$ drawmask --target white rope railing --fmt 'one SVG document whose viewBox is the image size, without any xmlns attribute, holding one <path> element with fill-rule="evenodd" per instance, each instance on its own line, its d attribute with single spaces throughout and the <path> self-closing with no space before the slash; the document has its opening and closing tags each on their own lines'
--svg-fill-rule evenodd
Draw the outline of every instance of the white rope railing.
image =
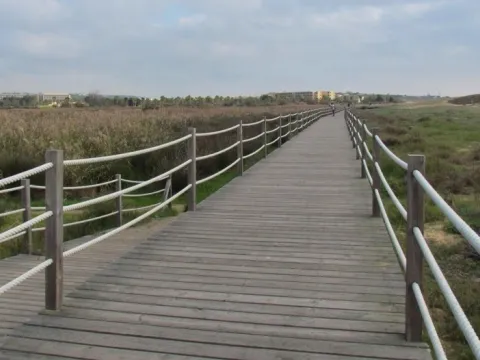
<svg viewBox="0 0 480 360">
<path fill-rule="evenodd" d="M 30 220 L 16 226 L 2 233 L 0 233 L 0 243 L 3 243 L 8 238 L 29 228 L 38 223 L 47 219 L 53 215 L 52 211 L 48 211 Z"/>
<path fill-rule="evenodd" d="M 143 182 L 143 180 L 132 180 L 126 179 L 122 177 L 121 180 L 122 182 L 134 184 L 139 184 Z M 161 181 L 169 178 L 169 176 L 166 176 L 157 180 L 159 182 Z"/>
<path fill-rule="evenodd" d="M 262 137 L 265 133 L 266 132 L 261 132 L 261 133 L 253 137 L 248 138 L 243 140 L 243 144 L 253 141 Z"/>
<path fill-rule="evenodd" d="M 374 165 L 381 181 L 390 198 L 402 216 L 405 221 L 407 220 L 407 212 L 405 208 L 403 206 L 400 201 L 391 188 L 383 173 L 383 172 L 378 162 L 375 162 Z"/>
<path fill-rule="evenodd" d="M 271 122 L 276 121 L 282 118 L 282 116 L 278 116 L 273 118 L 267 119 L 264 120 L 267 122 Z"/>
<path fill-rule="evenodd" d="M 260 120 L 255 122 L 249 123 L 242 123 L 242 127 L 249 127 L 261 124 L 265 122 L 265 120 L 263 119 Z"/>
<path fill-rule="evenodd" d="M 143 220 L 169 204 L 189 190 L 191 187 L 191 183 L 183 189 L 171 197 L 167 200 L 158 205 L 149 211 L 130 221 L 121 226 L 110 231 L 98 237 L 78 246 L 67 251 L 63 252 L 63 256 L 66 257 L 71 256 L 85 249 L 106 239 L 124 230 L 129 228 L 134 225 Z"/>
<path fill-rule="evenodd" d="M 190 159 L 168 171 L 162 174 L 138 184 L 106 195 L 91 199 L 78 203 L 66 206 L 63 207 L 63 211 L 66 212 L 77 210 L 114 199 L 139 189 L 155 182 L 160 178 L 168 176 L 181 169 L 188 165 L 192 160 Z"/>
<path fill-rule="evenodd" d="M 236 160 L 226 167 L 219 171 L 207 177 L 197 181 L 196 184 L 199 185 L 215 178 L 220 175 L 224 173 L 235 166 L 240 160 L 238 157 Z"/>
<path fill-rule="evenodd" d="M 362 161 L 365 173 L 366 173 L 366 176 L 371 187 L 372 185 L 373 187 L 373 180 L 369 170 L 365 159 L 362 160 Z"/>
<path fill-rule="evenodd" d="M 51 264 L 54 262 L 50 259 L 48 259 L 37 265 L 23 274 L 17 277 L 4 285 L 0 287 L 0 295 L 6 292 L 12 288 L 18 285 L 29 278 L 33 276 L 39 272 L 45 269 Z"/>
<path fill-rule="evenodd" d="M 237 147 L 240 142 L 241 141 L 238 141 L 233 144 L 223 149 L 213 153 L 202 156 L 199 156 L 195 159 L 198 161 L 209 159 L 219 155 L 227 152 Z"/>
<path fill-rule="evenodd" d="M 408 166 L 406 162 L 402 160 L 389 149 L 388 148 L 382 141 L 378 135 L 374 137 L 376 138 L 375 139 L 382 149 L 388 156 L 391 160 L 393 160 L 396 164 L 402 168 L 402 169 L 407 170 Z"/>
<path fill-rule="evenodd" d="M 22 232 L 16 234 L 12 236 L 6 238 L 1 241 L 0 243 L 6 242 L 12 240 L 13 240 L 22 236 L 26 234 L 26 231 L 22 231 Z"/>
<path fill-rule="evenodd" d="M 141 207 L 133 208 L 127 208 L 122 210 L 122 212 L 136 212 L 146 210 L 146 209 L 150 209 L 158 205 L 158 203 L 154 204 Z"/>
<path fill-rule="evenodd" d="M 10 193 L 11 192 L 22 190 L 25 187 L 21 186 L 16 186 L 18 187 L 9 188 L 1 190 L 0 189 L 0 194 Z"/>
<path fill-rule="evenodd" d="M 249 158 L 252 157 L 257 154 L 263 149 L 264 149 L 265 145 L 261 145 L 258 149 L 247 155 L 244 155 L 243 160 L 244 158 L 244 160 Z"/>
<path fill-rule="evenodd" d="M 422 293 L 420 287 L 417 283 L 413 283 L 412 286 L 413 292 L 424 322 L 427 332 L 432 344 L 434 351 L 436 360 L 447 360 L 447 358 L 439 337 L 430 314 L 426 303 Z"/>
<path fill-rule="evenodd" d="M 0 218 L 2 217 L 6 217 L 12 215 L 18 214 L 19 213 L 23 213 L 25 210 L 25 208 L 20 208 L 22 209 L 17 209 L 4 212 L 5 213 L 0 213 Z"/>
<path fill-rule="evenodd" d="M 79 159 L 65 160 L 64 163 L 65 166 L 81 165 L 112 161 L 119 160 L 135 156 L 149 153 L 164 149 L 188 140 L 193 135 L 189 134 L 178 139 L 162 144 L 152 147 L 140 150 L 134 151 L 118 154 L 98 157 L 90 158 Z"/>
<path fill-rule="evenodd" d="M 442 212 L 450 221 L 454 226 L 463 236 L 472 247 L 480 254 L 480 236 L 453 210 L 430 184 L 420 172 L 414 170 L 413 175 L 425 192 L 430 198 L 432 201 Z"/>
<path fill-rule="evenodd" d="M 277 127 L 271 130 L 266 131 L 267 134 L 270 134 L 278 131 L 280 128 L 278 125 Z"/>
<path fill-rule="evenodd" d="M 161 189 L 159 190 L 147 193 L 135 194 L 126 194 L 122 196 L 124 197 L 142 197 L 151 196 L 157 194 L 163 193 L 165 190 L 166 189 Z"/>
<path fill-rule="evenodd" d="M 430 267 L 432 274 L 440 288 L 450 309 L 467 341 L 474 355 L 477 359 L 480 358 L 480 340 L 474 330 L 464 312 L 460 304 L 456 298 L 448 283 L 436 261 L 422 233 L 418 227 L 414 227 L 413 232 L 418 244 L 424 256 L 426 262 Z"/>
<path fill-rule="evenodd" d="M 373 156 L 369 150 L 369 149 L 366 143 L 364 142 L 363 141 L 363 145 L 365 153 L 367 156 L 369 160 L 373 162 L 374 160 Z"/>
<path fill-rule="evenodd" d="M 65 227 L 69 227 L 87 223 L 110 217 L 117 214 L 118 212 L 119 211 L 115 211 L 110 213 L 102 215 L 92 218 L 85 219 L 69 223 L 64 224 L 63 226 Z"/>
<path fill-rule="evenodd" d="M 266 144 L 267 147 L 272 145 L 276 143 L 278 143 L 278 142 L 280 138 L 281 137 L 278 137 L 276 138 L 272 141 Z"/>
<path fill-rule="evenodd" d="M 204 137 L 217 135 L 229 132 L 235 130 L 240 126 L 238 124 L 229 128 L 224 129 L 212 132 L 202 133 L 196 133 L 196 137 Z"/>
<path fill-rule="evenodd" d="M 74 186 L 65 186 L 64 185 L 63 190 L 81 190 L 88 189 L 105 186 L 111 184 L 115 183 L 117 180 L 111 180 L 105 182 L 93 184 Z M 34 185 L 30 185 L 30 188 L 35 189 L 40 189 L 45 190 L 45 186 Z"/>
<path fill-rule="evenodd" d="M 53 163 L 50 162 L 25 171 L 18 174 L 14 175 L 1 179 L 0 180 L 0 187 L 3 187 L 12 183 L 28 178 L 32 176 L 43 172 L 53 167 Z"/>
<path fill-rule="evenodd" d="M 398 259 L 403 272 L 406 273 L 406 259 L 399 241 L 394 230 L 387 213 L 380 195 L 379 191 L 375 188 L 374 192 L 380 211 L 385 226 L 395 252 Z"/>
</svg>

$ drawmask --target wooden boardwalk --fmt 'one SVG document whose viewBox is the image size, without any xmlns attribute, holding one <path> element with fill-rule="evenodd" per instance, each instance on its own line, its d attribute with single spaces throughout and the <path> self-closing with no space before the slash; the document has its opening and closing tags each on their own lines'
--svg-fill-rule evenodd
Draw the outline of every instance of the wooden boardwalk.
<svg viewBox="0 0 480 360">
<path fill-rule="evenodd" d="M 184 213 L 153 235 L 122 254 L 119 259 L 103 267 L 66 297 L 63 309 L 57 313 L 42 312 L 17 329 L 5 342 L 0 357 L 7 359 L 247 359 L 251 360 L 296 359 L 432 359 L 426 344 L 406 343 L 403 337 L 405 284 L 381 218 L 371 218 L 371 191 L 366 180 L 360 178 L 360 163 L 356 159 L 341 115 L 323 118 L 275 152 L 203 202 L 195 213 Z M 75 256 L 88 260 L 88 255 L 81 253 Z"/>
</svg>

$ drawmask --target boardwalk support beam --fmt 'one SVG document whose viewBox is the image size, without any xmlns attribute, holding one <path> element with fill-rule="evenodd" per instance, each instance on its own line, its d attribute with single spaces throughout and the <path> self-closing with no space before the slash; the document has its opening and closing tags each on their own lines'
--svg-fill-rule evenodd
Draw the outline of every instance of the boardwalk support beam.
<svg viewBox="0 0 480 360">
<path fill-rule="evenodd" d="M 188 184 L 191 185 L 190 189 L 188 190 L 187 199 L 187 207 L 188 211 L 196 211 L 196 128 L 189 128 L 188 131 L 191 136 L 188 141 L 187 150 L 187 156 L 191 161 L 188 166 Z"/>
<path fill-rule="evenodd" d="M 63 295 L 63 179 L 64 175 L 63 154 L 63 150 L 47 150 L 45 157 L 46 163 L 52 163 L 53 167 L 45 171 L 45 194 L 46 212 L 52 211 L 53 215 L 46 220 L 45 241 L 45 258 L 54 262 L 45 269 L 45 308 L 48 310 L 60 310 L 62 305 Z"/>
<path fill-rule="evenodd" d="M 424 194 L 423 190 L 414 177 L 414 170 L 425 174 L 425 157 L 422 155 L 408 155 L 407 185 L 407 242 L 406 257 L 407 261 L 406 268 L 406 297 L 405 314 L 406 318 L 405 325 L 406 340 L 410 342 L 422 342 L 423 323 L 422 316 L 413 291 L 412 284 L 417 283 L 422 290 L 423 274 L 423 254 L 419 245 L 415 238 L 413 230 L 416 226 L 423 234 L 424 228 Z"/>
</svg>

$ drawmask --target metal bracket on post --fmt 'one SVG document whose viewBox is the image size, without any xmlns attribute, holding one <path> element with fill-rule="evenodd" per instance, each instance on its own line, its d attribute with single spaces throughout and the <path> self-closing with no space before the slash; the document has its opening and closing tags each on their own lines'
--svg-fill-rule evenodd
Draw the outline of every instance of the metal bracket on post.
<svg viewBox="0 0 480 360">
<path fill-rule="evenodd" d="M 46 220 L 45 241 L 45 258 L 53 261 L 45 270 L 45 308 L 48 310 L 60 310 L 63 299 L 63 179 L 64 175 L 63 158 L 63 150 L 47 150 L 45 156 L 46 163 L 52 163 L 53 167 L 45 171 L 45 194 L 46 212 L 52 211 L 52 215 Z"/>
<path fill-rule="evenodd" d="M 188 157 L 191 161 L 188 166 L 188 182 L 191 186 L 188 192 L 187 199 L 187 203 L 188 211 L 196 211 L 196 128 L 189 128 L 188 131 L 191 136 L 188 142 Z"/>
<path fill-rule="evenodd" d="M 239 126 L 237 130 L 237 143 L 238 141 L 237 150 L 237 157 L 239 160 L 237 167 L 237 171 L 239 176 L 243 176 L 244 169 L 243 150 L 243 121 L 239 119 Z"/>
<path fill-rule="evenodd" d="M 380 178 L 375 164 L 378 164 L 380 167 L 380 148 L 377 141 L 375 137 L 378 132 L 378 128 L 372 128 L 373 152 L 372 157 L 373 155 L 373 169 L 372 178 L 373 182 L 372 187 L 372 217 L 380 217 L 380 210 L 378 202 L 375 194 L 375 190 L 379 191 L 380 187 Z"/>
<path fill-rule="evenodd" d="M 282 145 L 282 125 L 283 121 L 282 120 L 282 116 L 280 116 L 279 123 L 279 129 L 278 133 L 279 137 L 278 142 L 278 147 L 280 148 Z"/>
<path fill-rule="evenodd" d="M 264 158 L 267 158 L 268 153 L 267 144 L 267 124 L 266 117 L 264 117 L 263 120 L 264 120 L 263 122 L 264 140 Z"/>
<path fill-rule="evenodd" d="M 24 209 L 23 216 L 23 222 L 27 222 L 27 221 L 31 220 L 31 198 L 30 183 L 30 179 L 22 179 L 21 182 L 22 189 L 21 192 L 21 202 Z M 30 226 L 26 231 L 24 238 L 25 242 L 25 246 L 27 249 L 29 255 L 31 255 L 33 251 L 32 246 L 32 229 Z"/>
<path fill-rule="evenodd" d="M 123 225 L 123 198 L 120 194 L 115 200 L 116 206 L 117 215 L 116 213 L 116 219 L 117 227 L 119 227 Z M 117 192 L 122 190 L 122 183 L 121 174 L 116 174 L 116 190 Z"/>
<path fill-rule="evenodd" d="M 423 174 L 425 173 L 425 157 L 422 155 L 408 155 L 407 185 L 407 213 L 406 266 L 406 290 L 405 313 L 405 332 L 406 340 L 410 342 L 422 342 L 423 319 L 413 291 L 412 284 L 417 283 L 422 289 L 423 277 L 423 254 L 414 234 L 413 229 L 418 227 L 423 235 L 424 229 L 424 191 L 414 177 L 414 172 L 418 171 Z"/>
<path fill-rule="evenodd" d="M 364 143 L 366 144 L 366 136 L 365 124 L 363 120 L 360 125 L 361 129 L 359 133 L 359 140 L 361 135 L 362 139 L 359 142 L 359 154 L 361 150 L 361 154 L 360 158 L 361 162 L 361 178 L 364 179 L 366 178 L 366 171 L 365 167 L 367 163 L 366 161 L 367 161 L 366 151 L 363 145 Z M 365 165 L 364 167 L 364 163 L 365 161 Z"/>
</svg>

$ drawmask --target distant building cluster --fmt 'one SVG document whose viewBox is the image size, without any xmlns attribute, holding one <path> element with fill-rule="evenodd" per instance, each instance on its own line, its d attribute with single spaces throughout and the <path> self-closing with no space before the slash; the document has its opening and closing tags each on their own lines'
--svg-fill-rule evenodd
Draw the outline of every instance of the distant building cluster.
<svg viewBox="0 0 480 360">
<path fill-rule="evenodd" d="M 308 100 L 317 101 L 326 100 L 330 100 L 332 101 L 343 96 L 343 94 L 332 91 L 326 91 L 321 90 L 317 91 L 308 91 L 286 92 L 278 92 L 267 94 L 279 98 L 286 98 Z"/>
<path fill-rule="evenodd" d="M 37 102 L 43 103 L 44 102 L 61 102 L 68 98 L 71 99 L 71 95 L 67 93 L 34 93 L 14 92 L 5 92 L 0 94 L 0 100 L 11 98 L 23 98 L 27 96 L 32 96 L 36 97 Z"/>
</svg>

